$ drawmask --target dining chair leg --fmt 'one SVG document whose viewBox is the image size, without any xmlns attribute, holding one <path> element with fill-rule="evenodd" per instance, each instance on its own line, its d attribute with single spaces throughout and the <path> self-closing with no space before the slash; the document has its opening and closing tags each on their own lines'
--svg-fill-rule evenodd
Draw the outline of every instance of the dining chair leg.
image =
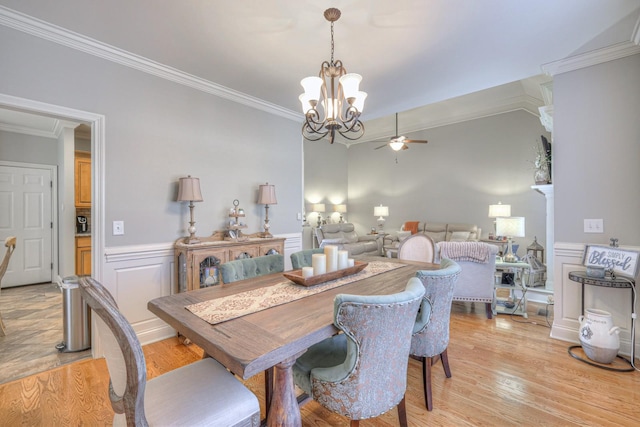
<svg viewBox="0 0 640 427">
<path fill-rule="evenodd" d="M 452 375 L 451 372 L 448 361 L 447 349 L 446 349 L 440 354 L 440 358 L 447 378 L 451 378 Z"/>
<path fill-rule="evenodd" d="M 350 427 L 358 427 L 359 425 L 359 420 L 351 420 L 350 423 Z"/>
<path fill-rule="evenodd" d="M 492 303 L 487 303 L 485 304 L 486 310 L 486 314 L 488 319 L 492 319 L 493 312 L 492 307 Z"/>
<path fill-rule="evenodd" d="M 265 391 L 266 417 L 268 418 L 270 408 L 273 395 L 274 368 L 271 367 L 264 371 L 265 385 Z"/>
<path fill-rule="evenodd" d="M 400 402 L 397 407 L 399 419 L 399 423 L 401 427 L 407 427 L 408 425 L 406 409 L 405 401 L 405 397 L 403 396 L 402 400 Z"/>
<path fill-rule="evenodd" d="M 431 379 L 431 375 L 432 357 L 424 357 L 423 360 L 423 382 L 425 397 L 425 403 L 428 411 L 432 411 L 432 398 Z"/>
</svg>

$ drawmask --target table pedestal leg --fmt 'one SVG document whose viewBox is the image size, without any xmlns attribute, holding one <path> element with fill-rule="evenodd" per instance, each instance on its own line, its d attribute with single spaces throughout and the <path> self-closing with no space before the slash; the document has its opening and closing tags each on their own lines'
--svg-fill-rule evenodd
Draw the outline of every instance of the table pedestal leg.
<svg viewBox="0 0 640 427">
<path fill-rule="evenodd" d="M 274 383 L 273 394 L 267 422 L 267 427 L 301 427 L 301 416 L 295 392 L 293 377 L 292 367 L 299 355 L 285 360 L 276 365 L 274 371 Z"/>
</svg>

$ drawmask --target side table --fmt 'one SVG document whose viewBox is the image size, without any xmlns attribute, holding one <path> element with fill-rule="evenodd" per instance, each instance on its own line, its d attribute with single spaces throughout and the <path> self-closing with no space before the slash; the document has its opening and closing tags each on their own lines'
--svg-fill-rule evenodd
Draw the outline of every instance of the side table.
<svg viewBox="0 0 640 427">
<path fill-rule="evenodd" d="M 585 271 L 573 271 L 568 274 L 570 280 L 580 283 L 582 287 L 581 292 L 581 315 L 584 315 L 584 293 L 585 289 L 584 284 L 588 285 L 612 288 L 616 288 L 631 289 L 632 295 L 631 302 L 632 332 L 631 341 L 630 360 L 618 355 L 617 358 L 622 359 L 630 365 L 630 368 L 618 369 L 598 364 L 574 354 L 572 350 L 576 348 L 581 348 L 581 345 L 573 345 L 568 348 L 568 353 L 573 357 L 588 364 L 604 369 L 613 371 L 624 372 L 634 371 L 635 351 L 635 322 L 636 318 L 635 311 L 635 306 L 636 294 L 634 279 L 614 277 L 597 278 L 588 276 Z"/>
<path fill-rule="evenodd" d="M 498 271 L 513 270 L 513 283 L 497 283 L 497 277 L 494 286 L 494 291 L 493 314 L 506 314 L 519 315 L 528 319 L 527 308 L 527 294 L 528 285 L 527 280 L 530 276 L 527 271 L 532 267 L 528 263 L 520 262 L 511 263 L 509 262 L 496 262 L 496 274 Z M 509 289 L 510 296 L 515 305 L 512 307 L 507 307 L 500 303 L 497 293 L 498 289 Z M 519 303 L 514 290 L 521 290 L 522 296 Z"/>
</svg>

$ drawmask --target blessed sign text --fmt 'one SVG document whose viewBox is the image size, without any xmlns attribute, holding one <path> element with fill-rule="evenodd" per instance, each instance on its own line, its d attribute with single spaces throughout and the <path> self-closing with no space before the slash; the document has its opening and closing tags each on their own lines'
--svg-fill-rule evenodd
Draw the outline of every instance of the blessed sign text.
<svg viewBox="0 0 640 427">
<path fill-rule="evenodd" d="M 635 251 L 627 250 L 605 246 L 597 246 L 587 245 L 585 249 L 583 264 L 588 267 L 601 267 L 609 270 L 613 270 L 615 274 L 624 275 L 635 279 L 637 272 L 639 253 Z"/>
</svg>

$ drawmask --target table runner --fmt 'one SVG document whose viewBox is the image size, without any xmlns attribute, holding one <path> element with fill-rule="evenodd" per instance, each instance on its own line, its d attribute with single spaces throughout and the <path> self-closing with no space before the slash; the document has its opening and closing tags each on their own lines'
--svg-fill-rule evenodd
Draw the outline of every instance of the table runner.
<svg viewBox="0 0 640 427">
<path fill-rule="evenodd" d="M 369 263 L 363 270 L 356 274 L 309 287 L 298 285 L 288 280 L 276 284 L 272 286 L 257 289 L 185 306 L 190 311 L 197 316 L 211 324 L 219 323 L 293 301 L 347 284 L 359 280 L 406 266 L 398 263 L 374 261 Z"/>
</svg>

